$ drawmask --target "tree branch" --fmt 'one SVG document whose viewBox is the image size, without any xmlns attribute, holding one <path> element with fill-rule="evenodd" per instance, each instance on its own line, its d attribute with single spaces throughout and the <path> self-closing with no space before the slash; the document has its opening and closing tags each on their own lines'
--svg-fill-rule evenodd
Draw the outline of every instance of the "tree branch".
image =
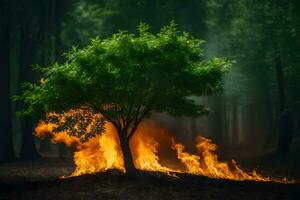
<svg viewBox="0 0 300 200">
<path fill-rule="evenodd" d="M 132 128 L 128 134 L 128 136 L 127 134 L 128 140 L 132 137 L 137 128 L 140 123 L 150 111 L 151 110 L 149 105 L 148 107 L 146 107 L 140 116 L 141 117 L 137 117 Z"/>
<path fill-rule="evenodd" d="M 108 116 L 103 109 L 99 108 L 95 106 L 90 106 L 92 109 L 98 112 L 102 115 L 110 122 L 118 129 L 119 129 L 121 128 L 118 123 Z"/>
</svg>

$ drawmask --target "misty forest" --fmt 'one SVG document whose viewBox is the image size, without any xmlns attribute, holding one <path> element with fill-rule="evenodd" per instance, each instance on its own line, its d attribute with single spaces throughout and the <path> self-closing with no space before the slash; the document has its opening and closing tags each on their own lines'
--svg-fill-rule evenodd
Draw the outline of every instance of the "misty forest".
<svg viewBox="0 0 300 200">
<path fill-rule="evenodd" d="M 300 1 L 293 0 L 88 0 L 0 0 L 0 199 L 169 199 L 300 199 Z"/>
</svg>

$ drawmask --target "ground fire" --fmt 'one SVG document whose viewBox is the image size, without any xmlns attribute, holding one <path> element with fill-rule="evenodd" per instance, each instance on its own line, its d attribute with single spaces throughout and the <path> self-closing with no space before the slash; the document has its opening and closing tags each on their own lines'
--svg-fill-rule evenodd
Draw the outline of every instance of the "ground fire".
<svg viewBox="0 0 300 200">
<path fill-rule="evenodd" d="M 135 167 L 140 170 L 153 171 L 157 171 L 175 176 L 179 173 L 186 173 L 196 175 L 203 175 L 211 178 L 228 179 L 240 181 L 248 180 L 255 181 L 270 181 L 286 183 L 291 183 L 286 178 L 280 179 L 275 179 L 261 175 L 254 170 L 251 172 L 247 172 L 239 167 L 236 161 L 227 162 L 219 161 L 216 151 L 218 147 L 211 140 L 199 135 L 195 139 L 195 153 L 193 154 L 188 152 L 183 144 L 177 141 L 177 139 L 164 128 L 152 121 L 148 121 L 141 123 L 139 127 L 130 142 L 130 147 L 133 157 Z M 117 169 L 126 173 L 124 165 L 122 152 L 118 136 L 116 131 L 112 124 L 108 123 L 105 124 L 105 132 L 92 138 L 85 142 L 81 141 L 78 137 L 71 136 L 65 132 L 54 133 L 53 129 L 56 125 L 42 120 L 35 129 L 35 135 L 40 138 L 44 138 L 50 134 L 52 143 L 58 143 L 62 142 L 68 146 L 76 149 L 73 160 L 76 166 L 75 171 L 69 176 L 77 176 L 85 174 L 89 174 L 106 171 L 110 169 Z"/>
</svg>

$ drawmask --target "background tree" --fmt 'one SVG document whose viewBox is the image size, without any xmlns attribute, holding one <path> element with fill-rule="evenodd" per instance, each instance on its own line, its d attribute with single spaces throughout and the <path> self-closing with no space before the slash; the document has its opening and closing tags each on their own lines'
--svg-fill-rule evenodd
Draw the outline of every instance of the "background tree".
<svg viewBox="0 0 300 200">
<path fill-rule="evenodd" d="M 0 124 L 0 132 L 1 136 L 0 143 L 0 162 L 12 161 L 15 157 L 13 145 L 13 140 L 12 123 L 11 114 L 10 91 L 10 32 L 10 16 L 11 6 L 10 1 L 6 0 L 0 0 L 0 42 L 1 46 L 0 51 L 0 69 L 1 67 L 0 76 L 0 83 L 1 101 Z"/>
<path fill-rule="evenodd" d="M 247 116 L 247 120 L 244 126 L 243 132 L 249 132 L 253 138 L 261 137 L 263 133 L 265 136 L 265 142 L 269 147 L 276 136 L 274 133 L 278 132 L 277 153 L 286 156 L 290 145 L 295 126 L 297 119 L 299 96 L 295 95 L 299 89 L 300 81 L 295 81 L 295 77 L 299 75 L 299 56 L 297 56 L 299 49 L 299 15 L 297 14 L 297 3 L 294 1 L 276 0 L 254 1 L 234 1 L 212 0 L 207 3 L 209 10 L 209 21 L 208 25 L 211 32 L 209 41 L 218 41 L 217 46 L 210 46 L 209 49 L 222 55 L 226 55 L 233 58 L 237 61 L 237 65 L 225 82 L 226 91 L 225 96 L 229 103 L 235 102 L 233 106 L 241 106 Z M 236 119 L 242 118 L 242 116 L 237 118 L 233 116 L 235 122 L 241 121 Z M 236 91 L 236 84 L 237 79 L 240 85 Z M 232 127 L 239 126 L 236 122 Z M 225 105 L 227 111 L 229 106 Z"/>
<path fill-rule="evenodd" d="M 44 21 L 44 11 L 43 6 L 45 2 L 33 0 L 29 2 L 27 1 L 21 1 L 20 16 L 20 54 L 20 74 L 19 79 L 20 83 L 37 79 L 37 77 L 32 70 L 32 66 L 35 65 L 38 60 L 39 48 L 43 37 L 42 30 L 43 25 Z M 21 129 L 22 133 L 21 142 L 20 157 L 25 160 L 32 159 L 39 157 L 35 144 L 34 137 L 32 133 L 34 128 L 32 122 L 23 118 L 21 121 Z M 24 107 L 23 103 L 19 104 L 20 108 Z"/>
<path fill-rule="evenodd" d="M 130 139 L 143 119 L 150 116 L 152 111 L 167 112 L 173 115 L 179 115 L 198 116 L 207 112 L 205 107 L 196 103 L 191 97 L 212 94 L 222 89 L 222 76 L 227 71 L 230 63 L 216 57 L 210 60 L 204 60 L 201 46 L 203 41 L 193 38 L 187 33 L 182 33 L 177 30 L 175 24 L 171 23 L 156 34 L 150 34 L 148 25 L 140 24 L 137 35 L 124 32 L 120 32 L 104 40 L 96 39 L 92 41 L 90 45 L 82 49 L 74 49 L 67 54 L 68 61 L 62 65 L 56 64 L 48 68 L 41 68 L 45 80 L 40 84 L 27 84 L 27 88 L 19 99 L 26 103 L 27 107 L 22 113 L 40 119 L 42 113 L 56 112 L 60 113 L 72 109 L 85 108 L 84 113 L 90 112 L 100 114 L 104 120 L 113 124 L 118 133 L 123 154 L 126 171 L 130 173 L 135 170 L 133 160 L 129 146 Z M 92 125 L 95 129 L 88 132 L 87 128 L 90 124 L 82 117 L 71 116 L 58 126 L 57 130 L 67 130 L 70 134 L 82 138 L 82 134 L 96 135 L 104 121 L 100 118 L 96 125 Z M 83 131 L 74 131 L 74 127 L 80 126 Z M 59 122 L 52 116 L 51 121 Z M 81 125 L 75 126 L 78 122 Z"/>
</svg>

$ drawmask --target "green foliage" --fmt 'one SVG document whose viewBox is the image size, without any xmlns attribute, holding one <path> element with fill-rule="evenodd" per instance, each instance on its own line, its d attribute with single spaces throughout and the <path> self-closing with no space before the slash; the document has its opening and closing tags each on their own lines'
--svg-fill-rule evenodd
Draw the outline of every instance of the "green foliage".
<svg viewBox="0 0 300 200">
<path fill-rule="evenodd" d="M 55 126 L 52 131 L 56 133 L 66 132 L 69 136 L 74 136 L 80 139 L 81 142 L 86 142 L 91 138 L 96 136 L 96 135 L 105 131 L 105 119 L 100 115 L 94 112 L 91 108 L 87 107 L 82 107 L 76 110 L 71 110 L 62 114 L 54 113 L 48 114 L 45 120 L 46 123 L 54 124 Z"/>
<path fill-rule="evenodd" d="M 26 84 L 22 95 L 16 98 L 27 105 L 26 109 L 22 111 L 23 115 L 30 116 L 38 119 L 50 112 L 63 113 L 71 109 L 76 109 L 84 107 L 88 107 L 96 113 L 100 113 L 106 120 L 112 122 L 118 130 L 126 130 L 132 134 L 138 125 L 145 117 L 149 117 L 152 111 L 165 112 L 175 115 L 197 116 L 206 113 L 207 109 L 202 105 L 197 104 L 191 97 L 196 96 L 209 95 L 222 90 L 222 77 L 229 69 L 231 62 L 218 58 L 204 59 L 202 47 L 203 41 L 192 37 L 187 33 L 178 31 L 175 23 L 171 21 L 170 25 L 164 27 L 156 34 L 149 33 L 149 26 L 141 23 L 138 28 L 138 34 L 132 34 L 125 31 L 121 31 L 105 39 L 95 38 L 83 49 L 74 48 L 66 54 L 67 61 L 63 64 L 55 64 L 49 67 L 39 69 L 44 76 L 42 83 Z"/>
</svg>

